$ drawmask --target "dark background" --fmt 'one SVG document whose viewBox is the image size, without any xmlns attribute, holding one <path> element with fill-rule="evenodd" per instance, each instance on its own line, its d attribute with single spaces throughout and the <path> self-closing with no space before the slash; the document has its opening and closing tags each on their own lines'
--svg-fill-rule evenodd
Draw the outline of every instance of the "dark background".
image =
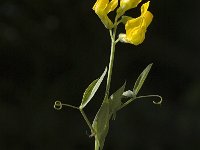
<svg viewBox="0 0 200 150">
<path fill-rule="evenodd" d="M 85 0 L 23 0 L 13 1 L 9 0 L 1 1 L 0 6 L 0 150 L 80 150 L 93 149 L 93 139 L 89 139 L 89 129 L 78 111 L 67 108 L 57 111 L 53 109 L 54 101 L 59 99 L 63 102 L 79 106 L 84 90 L 90 82 L 100 76 L 109 60 L 110 39 L 108 33 L 92 9 L 95 1 Z M 200 78 L 200 48 L 199 44 L 200 34 L 199 1 L 191 2 L 187 0 L 178 1 L 170 0 L 151 0 L 150 10 L 154 15 L 154 19 L 148 30 L 145 42 L 137 47 L 132 45 L 119 43 L 117 47 L 111 88 L 112 92 L 119 88 L 127 80 L 127 90 L 132 88 L 137 77 L 144 68 L 150 63 L 155 63 L 139 95 L 154 94 L 160 94 L 164 99 L 162 107 L 152 104 L 152 99 L 139 100 L 118 113 L 116 120 L 111 122 L 110 131 L 105 144 L 105 150 L 187 150 L 200 149 Z M 106 81 L 85 110 L 90 120 L 92 120 L 101 102 Z M 139 8 L 133 12 L 139 13 Z"/>
</svg>

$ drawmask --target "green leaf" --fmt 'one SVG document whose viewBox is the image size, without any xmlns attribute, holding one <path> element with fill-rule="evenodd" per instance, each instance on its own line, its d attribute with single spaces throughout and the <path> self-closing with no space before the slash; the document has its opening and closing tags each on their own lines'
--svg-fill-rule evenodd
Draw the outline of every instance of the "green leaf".
<svg viewBox="0 0 200 150">
<path fill-rule="evenodd" d="M 81 109 L 82 109 L 87 105 L 94 95 L 98 89 L 103 79 L 106 74 L 107 70 L 107 66 L 105 69 L 105 70 L 101 76 L 101 77 L 95 80 L 88 86 L 83 95 L 82 102 L 80 106 L 78 107 Z"/>
<path fill-rule="evenodd" d="M 95 142 L 97 143 L 95 143 L 100 149 L 101 150 L 102 150 L 104 145 L 105 139 L 107 135 L 109 128 L 109 122 L 110 118 L 109 111 L 109 102 L 108 100 L 104 100 L 99 110 L 96 115 L 94 120 L 92 126 L 95 132 Z"/>
<path fill-rule="evenodd" d="M 151 68 L 153 64 L 152 63 L 148 65 L 140 75 L 136 81 L 134 86 L 135 94 L 137 95 L 143 84 Z"/>
<path fill-rule="evenodd" d="M 113 117 L 114 120 L 116 117 L 116 112 L 121 108 L 122 102 L 121 103 L 122 95 L 123 93 L 125 88 L 126 82 L 125 82 L 122 87 L 118 89 L 115 93 L 110 96 L 110 115 L 114 116 Z"/>
</svg>

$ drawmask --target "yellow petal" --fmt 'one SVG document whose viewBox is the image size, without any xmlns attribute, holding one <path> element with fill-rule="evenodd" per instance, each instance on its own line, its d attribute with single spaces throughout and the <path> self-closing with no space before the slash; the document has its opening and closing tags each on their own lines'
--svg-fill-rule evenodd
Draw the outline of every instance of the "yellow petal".
<svg viewBox="0 0 200 150">
<path fill-rule="evenodd" d="M 136 45 L 140 44 L 144 41 L 145 35 L 146 30 L 145 27 L 142 26 L 143 22 L 143 18 L 139 17 L 138 18 L 132 19 L 128 21 L 127 22 L 125 26 L 126 32 L 126 41 L 129 43 Z"/>
<path fill-rule="evenodd" d="M 127 21 L 125 26 L 126 34 L 126 41 L 129 43 L 136 45 L 140 44 L 144 41 L 145 37 L 145 35 L 147 28 L 152 21 L 153 17 L 152 13 L 148 11 L 149 3 L 148 1 L 147 3 L 143 4 L 141 8 L 141 15 L 140 17 L 131 19 Z"/>
<path fill-rule="evenodd" d="M 97 12 L 105 10 L 109 2 L 109 0 L 97 0 L 94 6 L 93 5 L 93 9 L 97 14 Z"/>
<path fill-rule="evenodd" d="M 109 29 L 113 28 L 113 24 L 112 22 L 107 15 L 108 13 L 112 11 L 116 8 L 118 4 L 118 0 L 112 0 L 109 4 L 109 0 L 97 0 L 94 6 L 93 5 L 93 9 L 97 15 L 98 15 L 102 22 L 105 26 L 105 27 Z"/>
<path fill-rule="evenodd" d="M 137 28 L 133 31 L 132 31 L 131 35 L 132 34 L 129 38 L 127 35 L 127 41 L 128 39 L 129 43 L 136 45 L 137 45 L 141 44 L 144 40 L 145 38 L 145 34 L 146 30 L 142 28 Z"/>
<path fill-rule="evenodd" d="M 144 3 L 141 8 L 141 15 L 145 14 L 147 12 L 149 5 L 150 1 L 147 1 L 149 2 Z"/>
<path fill-rule="evenodd" d="M 125 29 L 126 31 L 131 30 L 137 27 L 141 26 L 143 19 L 140 17 L 136 18 L 133 18 L 127 21 L 126 26 L 125 24 Z"/>
<path fill-rule="evenodd" d="M 116 8 L 118 4 L 118 0 L 113 0 L 107 5 L 106 10 L 107 14 L 112 11 Z"/>
<path fill-rule="evenodd" d="M 146 27 L 148 27 L 152 21 L 153 17 L 153 14 L 149 11 L 148 11 L 142 16 L 144 17 L 144 21 L 146 25 Z"/>
</svg>

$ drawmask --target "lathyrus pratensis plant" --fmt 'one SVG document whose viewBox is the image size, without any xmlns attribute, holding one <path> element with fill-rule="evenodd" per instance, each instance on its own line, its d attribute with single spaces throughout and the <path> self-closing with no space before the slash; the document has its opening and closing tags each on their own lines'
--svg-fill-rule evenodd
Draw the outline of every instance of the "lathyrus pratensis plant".
<svg viewBox="0 0 200 150">
<path fill-rule="evenodd" d="M 103 73 L 99 78 L 95 80 L 88 86 L 83 95 L 82 101 L 79 107 L 73 106 L 68 104 L 64 104 L 59 101 L 55 102 L 54 108 L 59 110 L 63 106 L 67 106 L 79 110 L 91 131 L 91 135 L 90 136 L 95 138 L 95 150 L 102 150 L 104 145 L 105 139 L 108 133 L 109 125 L 111 118 L 115 119 L 117 112 L 129 104 L 137 99 L 149 97 L 157 97 L 161 100 L 158 102 L 153 101 L 154 104 L 161 104 L 162 101 L 162 97 L 158 95 L 154 95 L 138 96 L 138 92 L 139 92 L 153 64 L 149 64 L 139 76 L 134 85 L 132 90 L 125 91 L 125 83 L 114 93 L 111 96 L 109 92 L 110 88 L 113 66 L 115 51 L 115 47 L 118 42 L 129 43 L 135 45 L 139 45 L 144 41 L 146 32 L 148 27 L 152 21 L 153 17 L 152 13 L 148 10 L 150 2 L 149 1 L 145 3 L 141 6 L 141 14 L 138 18 L 133 18 L 129 16 L 125 16 L 126 11 L 137 7 L 141 0 L 119 0 L 120 2 L 118 9 L 118 0 L 97 0 L 93 7 L 93 9 L 98 16 L 101 20 L 104 25 L 109 31 L 111 39 L 111 49 L 109 66 L 108 71 L 108 75 L 107 72 L 107 66 Z M 97 113 L 94 119 L 92 125 L 83 110 L 91 100 L 95 94 L 104 78 L 107 74 L 107 83 L 106 86 L 105 93 L 102 104 Z M 126 33 L 122 33 L 116 36 L 117 32 L 117 28 L 120 23 L 124 23 Z M 113 22 L 108 16 L 109 12 L 116 10 L 116 16 Z"/>
</svg>

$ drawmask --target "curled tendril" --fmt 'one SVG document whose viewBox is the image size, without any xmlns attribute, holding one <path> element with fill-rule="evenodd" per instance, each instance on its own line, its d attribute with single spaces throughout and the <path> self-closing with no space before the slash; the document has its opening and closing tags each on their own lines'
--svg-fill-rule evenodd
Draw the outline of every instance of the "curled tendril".
<svg viewBox="0 0 200 150">
<path fill-rule="evenodd" d="M 62 104 L 61 101 L 55 101 L 54 105 L 54 109 L 59 110 L 63 109 L 62 108 Z"/>
<path fill-rule="evenodd" d="M 145 96 L 140 96 L 135 98 L 137 99 L 144 98 L 157 97 L 161 100 L 157 102 L 155 101 L 152 102 L 157 105 L 161 105 L 163 100 L 161 96 L 159 95 L 147 95 Z"/>
<path fill-rule="evenodd" d="M 54 105 L 54 109 L 59 110 L 61 110 L 63 106 L 65 106 L 75 109 L 80 109 L 78 107 L 71 105 L 62 103 L 61 101 L 55 101 Z"/>
<path fill-rule="evenodd" d="M 157 105 L 161 105 L 163 100 L 161 96 L 157 95 L 153 95 L 159 98 L 161 100 L 157 102 L 153 101 L 153 103 Z"/>
<path fill-rule="evenodd" d="M 121 110 L 123 108 L 133 101 L 137 99 L 145 98 L 156 97 L 160 99 L 161 100 L 157 102 L 155 101 L 152 102 L 157 105 L 161 105 L 163 100 L 161 96 L 157 95 L 147 95 L 145 96 L 139 96 L 135 98 L 132 98 L 123 104 L 120 108 Z"/>
</svg>

